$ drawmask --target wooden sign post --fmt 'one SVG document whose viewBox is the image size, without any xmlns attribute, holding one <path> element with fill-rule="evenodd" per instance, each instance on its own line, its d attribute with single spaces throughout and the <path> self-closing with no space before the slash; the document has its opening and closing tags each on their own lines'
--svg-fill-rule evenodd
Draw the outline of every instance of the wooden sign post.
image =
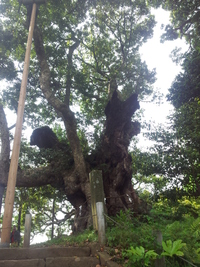
<svg viewBox="0 0 200 267">
<path fill-rule="evenodd" d="M 93 227 L 94 230 L 98 230 L 97 214 L 96 207 L 96 202 L 103 202 L 104 204 L 104 191 L 103 186 L 102 171 L 98 170 L 93 170 L 89 175 L 91 190 L 91 207 L 92 211 Z"/>
<path fill-rule="evenodd" d="M 24 239 L 24 247 L 27 248 L 30 246 L 30 241 L 31 225 L 31 214 L 26 214 L 25 219 L 25 224 Z"/>
</svg>

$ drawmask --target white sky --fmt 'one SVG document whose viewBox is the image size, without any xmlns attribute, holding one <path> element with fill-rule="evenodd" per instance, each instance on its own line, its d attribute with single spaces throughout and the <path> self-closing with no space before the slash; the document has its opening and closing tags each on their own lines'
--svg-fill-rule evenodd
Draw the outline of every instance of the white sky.
<svg viewBox="0 0 200 267">
<path fill-rule="evenodd" d="M 170 55 L 173 49 L 181 47 L 183 52 L 187 51 L 187 46 L 184 39 L 180 39 L 173 41 L 167 41 L 163 43 L 160 42 L 160 38 L 164 30 L 161 30 L 161 24 L 165 25 L 169 23 L 169 12 L 165 11 L 161 9 L 151 11 L 155 16 L 157 23 L 156 27 L 154 29 L 154 37 L 141 47 L 140 52 L 143 60 L 145 60 L 147 64 L 149 69 L 156 68 L 156 77 L 157 79 L 153 87 L 156 89 L 158 88 L 160 92 L 166 96 L 171 85 L 177 74 L 181 71 L 181 67 L 172 62 Z M 154 121 L 157 123 L 164 123 L 168 120 L 166 118 L 170 113 L 174 107 L 167 102 L 165 100 L 163 104 L 148 103 L 142 102 L 140 104 L 140 108 L 144 109 L 144 121 Z M 143 138 L 142 133 L 138 136 L 140 140 L 139 145 L 140 148 L 144 148 L 150 144 Z"/>
</svg>

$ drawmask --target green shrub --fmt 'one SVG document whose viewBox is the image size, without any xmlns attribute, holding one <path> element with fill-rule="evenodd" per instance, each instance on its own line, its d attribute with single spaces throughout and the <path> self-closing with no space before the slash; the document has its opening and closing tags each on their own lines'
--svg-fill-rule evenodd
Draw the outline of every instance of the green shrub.
<svg viewBox="0 0 200 267">
<path fill-rule="evenodd" d="M 112 221 L 108 221 L 108 226 L 106 232 L 106 234 L 108 246 L 113 247 L 120 247 L 124 249 L 126 249 L 130 247 L 131 246 L 135 247 L 136 246 L 142 246 L 148 248 L 146 249 L 150 249 L 151 246 L 155 239 L 152 234 L 152 226 L 147 223 L 140 223 L 138 219 L 134 218 L 134 214 L 130 213 L 129 211 L 125 212 L 120 211 L 120 214 L 113 218 L 112 217 Z"/>
<path fill-rule="evenodd" d="M 128 263 L 126 263 L 126 266 L 129 267 L 136 267 L 147 266 L 151 266 L 152 262 L 158 257 L 158 254 L 153 250 L 145 250 L 144 247 L 140 246 L 135 248 L 131 247 L 123 253 L 123 256 L 128 258 Z"/>
</svg>

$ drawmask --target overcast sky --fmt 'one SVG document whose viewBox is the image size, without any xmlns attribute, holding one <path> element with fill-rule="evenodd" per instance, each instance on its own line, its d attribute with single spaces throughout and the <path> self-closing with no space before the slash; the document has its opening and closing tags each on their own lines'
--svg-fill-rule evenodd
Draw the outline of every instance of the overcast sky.
<svg viewBox="0 0 200 267">
<path fill-rule="evenodd" d="M 145 60 L 147 64 L 149 69 L 156 68 L 156 76 L 157 80 L 154 85 L 154 89 L 159 89 L 159 92 L 166 96 L 171 85 L 177 74 L 181 71 L 181 67 L 172 62 L 170 55 L 173 49 L 177 47 L 181 47 L 184 53 L 188 47 L 183 39 L 179 39 L 174 41 L 167 41 L 163 43 L 160 42 L 160 38 L 164 30 L 161 30 L 161 25 L 163 24 L 165 25 L 169 23 L 169 12 L 165 11 L 161 9 L 152 10 L 156 17 L 157 24 L 154 30 L 154 37 L 144 44 L 140 50 L 141 55 L 143 60 Z M 144 121 L 154 121 L 157 123 L 164 123 L 167 121 L 166 117 L 171 113 L 169 112 L 173 110 L 173 106 L 168 103 L 165 99 L 163 104 L 141 102 L 140 107 L 145 110 L 144 113 Z M 145 148 L 148 144 L 142 137 L 142 132 L 139 137 L 141 139 L 140 143 L 140 147 Z"/>
</svg>

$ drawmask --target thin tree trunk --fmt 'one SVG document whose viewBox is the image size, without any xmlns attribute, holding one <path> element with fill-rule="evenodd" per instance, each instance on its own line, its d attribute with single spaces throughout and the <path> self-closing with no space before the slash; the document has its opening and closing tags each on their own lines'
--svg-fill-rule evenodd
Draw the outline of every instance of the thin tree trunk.
<svg viewBox="0 0 200 267">
<path fill-rule="evenodd" d="M 0 186 L 0 215 L 1 217 L 2 206 L 3 196 L 5 188 L 4 186 Z"/>
<path fill-rule="evenodd" d="M 17 229 L 19 232 L 20 234 L 21 226 L 21 216 L 22 210 L 22 206 L 20 205 L 18 212 L 18 224 Z"/>
<path fill-rule="evenodd" d="M 9 165 L 10 149 L 9 132 L 7 124 L 7 122 L 4 110 L 2 104 L 0 104 L 0 181 L 1 179 L 0 188 L 0 214 L 1 216 L 2 207 L 2 203 L 5 186 L 6 186 L 8 177 Z"/>
<path fill-rule="evenodd" d="M 51 241 L 53 239 L 54 235 L 54 226 L 55 212 L 55 199 L 53 199 L 52 213 L 52 223 L 51 236 Z"/>
</svg>

